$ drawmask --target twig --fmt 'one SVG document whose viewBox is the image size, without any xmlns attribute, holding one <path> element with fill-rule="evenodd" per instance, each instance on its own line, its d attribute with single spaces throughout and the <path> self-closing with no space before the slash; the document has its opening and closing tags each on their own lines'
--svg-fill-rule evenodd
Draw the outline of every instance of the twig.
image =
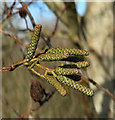
<svg viewBox="0 0 115 120">
<path fill-rule="evenodd" d="M 24 43 L 19 39 L 15 36 L 11 34 L 7 33 L 1 29 L 0 28 L 0 32 L 1 32 L 6 36 L 8 36 L 12 38 L 21 45 L 28 47 L 29 47 L 29 45 Z"/>
<path fill-rule="evenodd" d="M 17 12 L 10 14 L 10 16 L 8 16 L 2 20 L 1 27 L 3 25 L 5 21 L 9 19 L 11 17 L 19 13 Z"/>
<path fill-rule="evenodd" d="M 26 11 L 30 19 L 34 29 L 35 26 L 36 25 L 33 17 L 27 7 L 26 10 Z M 48 37 L 46 41 L 45 36 L 42 32 L 41 36 L 43 40 L 44 40 L 49 48 L 53 47 L 52 46 L 50 43 L 50 39 Z M 22 3 L 21 0 L 18 0 L 23 7 L 26 5 L 23 1 Z M 43 53 L 43 52 L 44 51 L 40 52 Z M 54 34 L 55 34 L 55 33 L 54 32 Z"/>
<path fill-rule="evenodd" d="M 49 37 L 48 36 L 46 40 L 44 37 L 45 36 L 42 32 L 41 36 L 42 38 L 50 49 L 52 46 L 50 42 L 50 41 L 54 36 L 55 35 L 57 30 L 60 17 L 62 17 L 62 16 L 66 9 L 66 6 L 61 12 L 61 13 L 59 17 L 57 16 L 56 22 L 54 28 L 54 29 L 50 36 Z"/>
<path fill-rule="evenodd" d="M 9 11 L 7 15 L 8 16 L 10 16 L 12 14 L 13 8 L 16 2 L 16 0 L 14 0 L 13 4 L 12 5 L 9 9 Z"/>
<path fill-rule="evenodd" d="M 32 31 L 33 30 L 29 29 L 28 24 L 26 18 L 24 18 L 26 24 L 27 30 L 29 30 L 31 33 Z"/>
<path fill-rule="evenodd" d="M 12 71 L 16 68 L 21 65 L 25 62 L 26 62 L 26 59 L 22 59 L 24 60 L 21 60 L 13 64 L 8 67 L 2 67 L 2 69 L 0 69 L 0 71 Z"/>
<path fill-rule="evenodd" d="M 26 10 L 26 11 L 30 19 L 34 29 L 35 26 L 36 25 L 33 17 L 29 11 L 27 7 Z M 22 6 L 23 7 L 27 5 L 23 2 L 20 1 L 22 0 L 18 0 Z"/>
<path fill-rule="evenodd" d="M 52 39 L 55 34 L 57 30 L 59 21 L 62 16 L 64 13 L 66 9 L 66 6 L 61 12 L 60 16 L 57 16 L 57 17 L 54 29 L 51 35 L 48 37 L 49 41 L 50 41 L 51 37 Z"/>
<path fill-rule="evenodd" d="M 49 48 L 53 47 L 52 46 L 50 42 L 50 40 L 48 36 L 47 39 L 43 33 L 41 33 L 41 37 Z"/>
<path fill-rule="evenodd" d="M 7 16 L 3 21 L 2 19 L 2 24 L 1 24 L 2 26 L 5 21 L 6 20 L 12 16 L 18 13 L 19 12 L 13 13 L 12 13 L 14 6 L 16 2 L 16 0 L 14 0 L 14 1 L 10 8 L 6 8 L 9 10 L 7 14 Z M 6 7 L 7 7 L 6 3 L 5 6 Z"/>
<path fill-rule="evenodd" d="M 28 47 L 29 47 L 29 44 L 26 44 L 19 39 L 15 36 L 11 34 L 7 33 L 1 29 L 0 28 L 0 32 L 4 34 L 6 36 L 10 37 L 16 41 L 18 43 L 23 46 Z M 40 53 L 43 53 L 44 51 L 37 48 L 37 50 L 36 51 Z"/>
<path fill-rule="evenodd" d="M 115 102 L 115 95 L 110 92 L 110 91 L 105 88 L 104 88 L 93 80 L 92 79 L 88 79 L 88 81 L 98 88 L 105 92 L 110 96 L 112 97 Z"/>
<path fill-rule="evenodd" d="M 27 112 L 23 114 L 21 114 L 21 118 L 27 117 L 28 115 L 35 111 L 39 110 L 41 106 L 39 106 L 35 108 L 30 110 Z"/>
<path fill-rule="evenodd" d="M 56 32 L 58 27 L 59 17 L 57 17 L 54 29 L 50 37 L 48 38 L 50 39 L 54 36 Z"/>
</svg>

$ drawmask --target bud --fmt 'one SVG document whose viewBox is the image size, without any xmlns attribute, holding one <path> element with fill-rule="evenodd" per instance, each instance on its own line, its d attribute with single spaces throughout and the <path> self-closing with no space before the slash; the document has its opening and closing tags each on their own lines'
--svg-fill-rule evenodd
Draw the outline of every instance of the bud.
<svg viewBox="0 0 115 120">
<path fill-rule="evenodd" d="M 63 87 L 57 80 L 54 76 L 46 75 L 45 78 L 47 81 L 48 82 L 55 87 L 58 92 L 63 96 L 67 95 L 66 94 L 66 91 Z"/>
<path fill-rule="evenodd" d="M 53 53 L 51 54 L 60 53 L 68 53 L 70 55 L 81 55 L 79 56 L 87 55 L 85 56 L 89 55 L 88 51 L 84 50 L 82 50 L 74 48 L 52 48 L 48 50 L 47 53 Z"/>
<path fill-rule="evenodd" d="M 58 78 L 57 79 L 64 84 L 78 90 L 79 91 L 89 96 L 92 96 L 94 93 L 92 89 L 86 87 L 79 83 L 72 80 L 71 79 L 61 75 L 56 77 Z"/>
</svg>

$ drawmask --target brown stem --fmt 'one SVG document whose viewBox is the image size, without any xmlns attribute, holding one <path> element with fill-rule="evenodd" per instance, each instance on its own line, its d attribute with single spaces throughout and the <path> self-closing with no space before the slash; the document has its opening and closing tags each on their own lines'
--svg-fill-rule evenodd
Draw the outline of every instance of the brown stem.
<svg viewBox="0 0 115 120">
<path fill-rule="evenodd" d="M 35 111 L 39 110 L 40 108 L 40 106 L 38 106 L 34 109 L 32 109 L 27 112 L 23 114 L 21 114 L 21 118 L 27 117 L 28 115 Z"/>
<path fill-rule="evenodd" d="M 16 13 L 13 13 L 2 20 L 1 27 L 3 25 L 5 21 L 9 19 L 11 17 L 16 15 L 17 13 L 18 15 L 18 12 L 14 12 Z"/>
<path fill-rule="evenodd" d="M 21 65 L 25 62 L 26 62 L 26 59 L 22 59 L 24 60 L 21 60 L 13 64 L 8 67 L 2 67 L 2 69 L 0 69 L 0 71 L 12 71 Z"/>
<path fill-rule="evenodd" d="M 8 36 L 12 38 L 21 45 L 28 47 L 29 47 L 29 45 L 24 43 L 19 39 L 15 36 L 11 34 L 7 33 L 1 29 L 0 28 L 0 32 L 4 34 L 6 36 Z"/>
<path fill-rule="evenodd" d="M 91 79 L 87 79 L 88 81 L 98 88 L 105 92 L 110 96 L 114 99 L 112 100 L 115 100 L 115 95 L 111 93 L 108 89 L 104 88 L 93 80 Z"/>
<path fill-rule="evenodd" d="M 14 0 L 14 1 L 8 12 L 7 16 L 10 16 L 12 13 L 14 6 L 16 2 L 16 0 Z"/>
<path fill-rule="evenodd" d="M 10 37 L 16 41 L 18 43 L 23 46 L 28 47 L 29 47 L 29 44 L 26 44 L 19 39 L 15 36 L 11 34 L 7 33 L 1 29 L 0 28 L 0 32 L 4 34 L 6 36 Z M 44 53 L 44 51 L 43 50 L 39 50 L 37 47 L 36 51 L 40 53 Z"/>
</svg>

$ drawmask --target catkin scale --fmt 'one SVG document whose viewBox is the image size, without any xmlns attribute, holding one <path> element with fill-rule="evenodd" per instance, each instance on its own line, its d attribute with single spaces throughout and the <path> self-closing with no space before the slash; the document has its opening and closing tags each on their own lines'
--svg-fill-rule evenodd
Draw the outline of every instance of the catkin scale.
<svg viewBox="0 0 115 120">
<path fill-rule="evenodd" d="M 45 78 L 47 82 L 48 82 L 55 87 L 58 92 L 63 96 L 67 95 L 66 94 L 66 91 L 63 87 L 56 79 L 54 76 L 46 75 Z"/>
<path fill-rule="evenodd" d="M 68 53 L 70 55 L 78 55 L 82 56 L 85 55 L 85 56 L 89 55 L 88 51 L 84 50 L 82 50 L 74 48 L 52 48 L 48 50 L 47 53 L 53 53 L 51 54 L 60 53 Z"/>
<path fill-rule="evenodd" d="M 40 32 L 41 32 L 42 25 L 39 24 L 35 26 L 34 31 L 30 44 L 28 48 L 27 53 L 25 57 L 29 62 L 33 57 L 35 53 L 37 46 L 40 36 Z"/>
<path fill-rule="evenodd" d="M 79 83 L 72 80 L 71 79 L 61 75 L 57 76 L 57 79 L 62 83 L 75 89 L 76 89 L 81 92 L 89 96 L 93 96 L 94 93 L 93 90 L 84 86 Z"/>
</svg>

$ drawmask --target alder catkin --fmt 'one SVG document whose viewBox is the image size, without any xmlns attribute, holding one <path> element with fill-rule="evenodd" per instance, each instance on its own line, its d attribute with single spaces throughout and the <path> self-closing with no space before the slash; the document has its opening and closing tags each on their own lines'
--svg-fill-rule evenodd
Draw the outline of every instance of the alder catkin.
<svg viewBox="0 0 115 120">
<path fill-rule="evenodd" d="M 48 82 L 55 87 L 58 92 L 63 96 L 67 95 L 66 94 L 66 91 L 63 87 L 57 80 L 54 76 L 46 75 L 45 78 L 47 82 Z"/>
<path fill-rule="evenodd" d="M 64 68 L 58 67 L 53 71 L 56 73 L 60 75 L 78 75 L 78 69 L 76 68 Z"/>
<path fill-rule="evenodd" d="M 75 89 L 76 89 L 81 92 L 89 96 L 93 96 L 94 92 L 92 89 L 86 87 L 79 83 L 74 81 L 71 79 L 61 75 L 57 76 L 57 79 L 62 83 Z"/>
<path fill-rule="evenodd" d="M 57 61 L 67 58 L 69 56 L 68 53 L 65 53 L 55 54 L 45 53 L 47 54 L 42 54 L 38 57 L 39 61 Z"/>
<path fill-rule="evenodd" d="M 48 50 L 47 53 L 53 53 L 51 54 L 60 53 L 68 53 L 70 55 L 78 55 L 82 56 L 85 55 L 85 56 L 89 55 L 88 51 L 74 48 L 52 48 Z"/>
<path fill-rule="evenodd" d="M 27 53 L 25 57 L 29 62 L 33 57 L 35 53 L 37 46 L 40 36 L 42 25 L 39 24 L 35 26 L 33 35 L 31 41 L 31 42 L 28 48 Z"/>
</svg>

